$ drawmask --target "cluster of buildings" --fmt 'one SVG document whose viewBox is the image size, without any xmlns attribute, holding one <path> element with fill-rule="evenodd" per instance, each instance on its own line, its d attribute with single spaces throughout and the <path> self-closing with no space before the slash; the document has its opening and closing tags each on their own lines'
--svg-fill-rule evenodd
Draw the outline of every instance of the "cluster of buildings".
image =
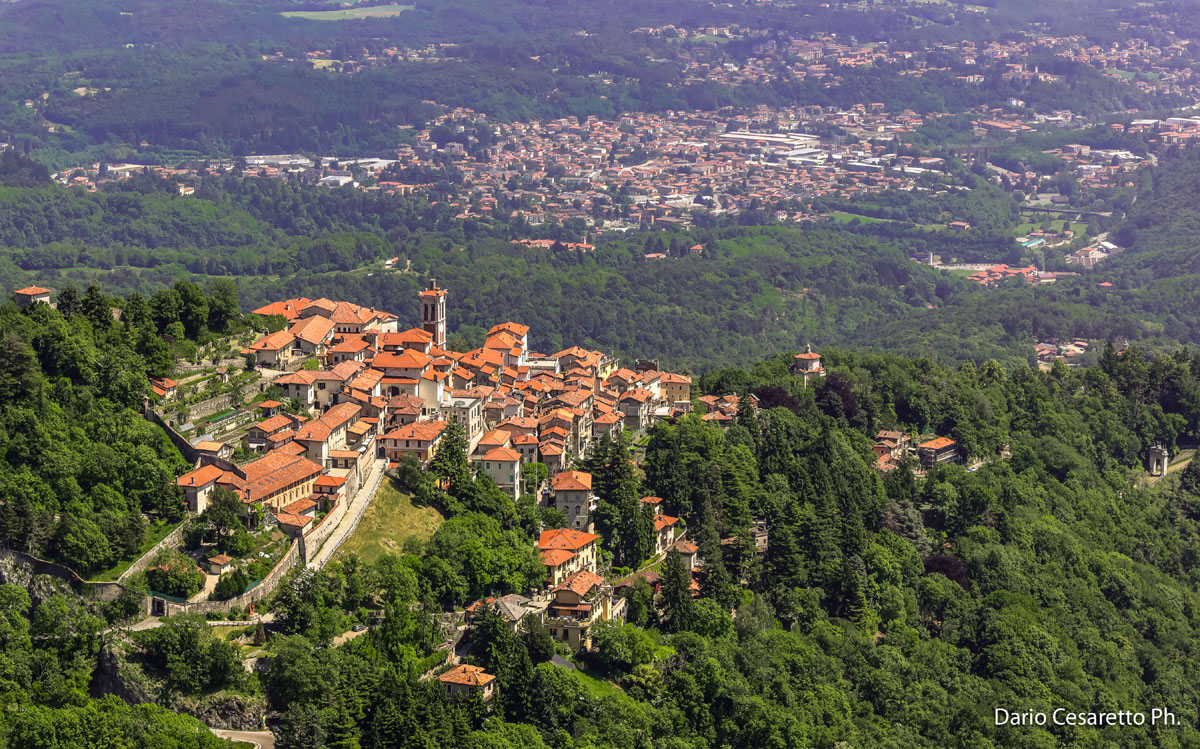
<svg viewBox="0 0 1200 749">
<path fill-rule="evenodd" d="M 395 464 L 410 455 L 427 464 L 438 448 L 449 424 L 458 424 L 468 440 L 471 458 L 507 493 L 516 498 L 537 488 L 526 486 L 521 466 L 543 462 L 552 475 L 559 473 L 601 436 L 643 431 L 655 420 L 679 415 L 691 410 L 691 377 L 659 370 L 655 361 L 639 362 L 636 369 L 621 367 L 612 355 L 575 346 L 548 355 L 529 350 L 529 327 L 511 321 L 493 326 L 481 347 L 462 353 L 447 348 L 447 291 L 432 280 L 420 294 L 420 326 L 399 331 L 396 315 L 348 303 L 301 298 L 276 302 L 253 311 L 256 315 L 284 317 L 288 326 L 253 343 L 243 351 L 263 369 L 279 371 L 271 380 L 299 409 L 321 414 L 312 420 L 277 411 L 250 429 L 246 442 L 252 450 L 274 451 L 291 445 L 312 460 L 338 466 L 351 461 L 351 453 L 377 455 Z"/>
<path fill-rule="evenodd" d="M 968 276 L 968 280 L 987 286 L 992 286 L 1011 278 L 1019 278 L 1028 283 L 1032 284 L 1045 285 L 1057 283 L 1059 279 L 1078 276 L 1078 272 L 1066 271 L 1043 271 L 1034 266 L 1018 267 L 1009 266 L 1005 264 L 984 267 Z"/>
<path fill-rule="evenodd" d="M 1035 346 L 1035 354 L 1040 368 L 1047 368 L 1057 361 L 1062 361 L 1069 366 L 1077 366 L 1081 361 L 1083 356 L 1091 350 L 1090 342 L 1083 340 L 1079 340 L 1060 342 L 1053 340 L 1038 342 Z"/>
<path fill-rule="evenodd" d="M 466 609 L 468 623 L 487 607 L 515 632 L 525 616 L 534 616 L 545 626 L 552 637 L 576 650 L 591 650 L 594 626 L 601 621 L 624 621 L 627 599 L 619 593 L 641 575 L 655 585 L 660 581 L 656 573 L 649 569 L 614 584 L 606 579 L 599 567 L 598 536 L 588 531 L 571 528 L 544 530 L 538 539 L 538 550 L 548 573 L 546 592 L 530 596 L 514 594 L 477 601 Z M 659 497 L 643 497 L 640 502 L 653 509 L 655 520 L 655 555 L 660 556 L 670 551 L 679 551 L 694 577 L 703 571 L 696 546 L 677 534 L 678 519 L 663 514 Z M 459 664 L 438 676 L 449 696 L 454 698 L 478 695 L 486 701 L 495 693 L 488 688 L 493 678 L 474 666 Z M 561 509 L 597 501 L 591 493 L 591 476 L 585 472 L 571 471 L 559 474 L 555 481 L 554 500 Z M 698 593 L 698 583 L 693 579 L 693 594 Z"/>
<path fill-rule="evenodd" d="M 965 457 L 957 443 L 950 438 L 936 436 L 922 441 L 916 445 L 908 434 L 897 430 L 880 430 L 876 436 L 873 448 L 876 458 L 875 469 L 881 473 L 886 473 L 901 467 L 905 457 L 915 453 L 924 472 L 940 464 L 951 463 L 962 463 Z"/>
</svg>

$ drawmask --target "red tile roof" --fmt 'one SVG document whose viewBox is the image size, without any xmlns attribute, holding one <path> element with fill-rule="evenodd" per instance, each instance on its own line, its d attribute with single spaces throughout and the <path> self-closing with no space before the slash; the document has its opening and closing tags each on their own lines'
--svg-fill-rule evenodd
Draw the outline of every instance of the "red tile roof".
<svg viewBox="0 0 1200 749">
<path fill-rule="evenodd" d="M 481 687 L 485 686 L 495 679 L 495 676 L 486 673 L 482 667 L 465 664 L 461 664 L 448 670 L 439 676 L 439 680 L 444 683 L 449 683 L 475 687 Z"/>
<path fill-rule="evenodd" d="M 576 530 L 563 528 L 543 531 L 539 538 L 538 548 L 543 551 L 553 549 L 567 550 L 575 552 L 598 540 L 599 536 Z"/>
<path fill-rule="evenodd" d="M 215 466 L 211 465 L 205 465 L 178 478 L 177 483 L 180 486 L 200 487 L 220 479 L 224 472 Z"/>
<path fill-rule="evenodd" d="M 592 487 L 592 477 L 590 473 L 578 471 L 565 471 L 556 474 L 553 481 L 553 489 L 556 491 L 590 491 Z"/>
</svg>

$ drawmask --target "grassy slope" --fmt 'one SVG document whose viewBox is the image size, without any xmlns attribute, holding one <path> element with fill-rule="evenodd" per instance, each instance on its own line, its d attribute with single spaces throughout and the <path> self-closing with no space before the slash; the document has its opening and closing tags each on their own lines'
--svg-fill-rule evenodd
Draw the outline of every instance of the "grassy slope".
<svg viewBox="0 0 1200 749">
<path fill-rule="evenodd" d="M 373 562 L 389 553 L 399 553 L 408 538 L 427 540 L 444 520 L 441 514 L 433 508 L 413 506 L 409 495 L 400 493 L 390 481 L 383 484 L 355 530 L 338 551 L 336 557 L 354 553 L 367 562 Z"/>
</svg>

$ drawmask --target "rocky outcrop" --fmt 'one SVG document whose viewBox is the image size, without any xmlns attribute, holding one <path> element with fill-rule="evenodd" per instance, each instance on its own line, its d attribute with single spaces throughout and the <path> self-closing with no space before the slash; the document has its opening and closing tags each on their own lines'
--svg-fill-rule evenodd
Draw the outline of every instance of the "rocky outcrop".
<svg viewBox="0 0 1200 749">
<path fill-rule="evenodd" d="M 260 730 L 262 725 L 261 720 L 266 711 L 265 699 L 237 695 L 219 694 L 207 696 L 197 701 L 173 703 L 167 706 L 172 709 L 192 715 L 210 727 L 231 730 Z"/>
<path fill-rule="evenodd" d="M 0 584 L 15 584 L 25 589 L 29 594 L 32 603 L 36 607 L 54 594 L 74 595 L 74 590 L 66 581 L 50 575 L 38 574 L 31 563 L 25 561 L 14 555 L 0 555 Z"/>
<path fill-rule="evenodd" d="M 117 695 L 130 704 L 152 703 L 157 701 L 158 689 L 139 667 L 128 662 L 126 647 L 122 642 L 111 641 L 104 644 L 99 653 L 97 667 L 93 674 L 91 689 L 92 695 L 98 697 L 107 694 Z"/>
<path fill-rule="evenodd" d="M 151 679 L 137 662 L 129 660 L 129 642 L 113 641 L 102 646 L 92 683 L 92 694 L 98 697 L 107 694 L 117 695 L 130 704 L 157 703 L 171 710 L 193 716 L 211 727 L 233 730 L 258 730 L 261 726 L 261 719 L 266 710 L 266 699 L 221 693 L 196 698 L 164 695 L 162 683 Z"/>
</svg>

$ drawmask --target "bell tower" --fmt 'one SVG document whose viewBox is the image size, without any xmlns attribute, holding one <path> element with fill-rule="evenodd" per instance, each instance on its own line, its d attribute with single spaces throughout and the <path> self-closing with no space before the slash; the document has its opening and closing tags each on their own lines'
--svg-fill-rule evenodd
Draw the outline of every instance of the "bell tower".
<svg viewBox="0 0 1200 749">
<path fill-rule="evenodd" d="M 421 305 L 421 328 L 433 336 L 433 345 L 438 348 L 444 349 L 446 344 L 447 330 L 446 319 L 447 291 L 437 286 L 435 279 L 431 278 L 428 284 L 428 288 L 419 293 L 419 297 Z"/>
</svg>

